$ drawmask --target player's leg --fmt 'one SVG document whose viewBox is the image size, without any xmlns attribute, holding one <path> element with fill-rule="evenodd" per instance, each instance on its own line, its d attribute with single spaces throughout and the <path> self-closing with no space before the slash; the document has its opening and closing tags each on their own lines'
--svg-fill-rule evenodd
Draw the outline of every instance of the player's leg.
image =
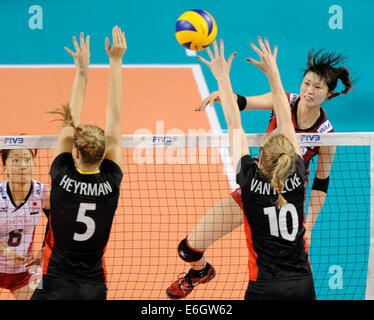
<svg viewBox="0 0 374 320">
<path fill-rule="evenodd" d="M 34 292 L 34 289 L 27 284 L 27 285 L 16 290 L 12 292 L 14 296 L 17 300 L 30 300 L 31 297 Z"/>
<path fill-rule="evenodd" d="M 41 274 L 36 272 L 33 273 L 29 272 L 22 272 L 24 273 L 13 274 L 8 276 L 8 288 L 12 293 L 17 300 L 29 300 L 33 293 L 41 278 Z"/>
<path fill-rule="evenodd" d="M 243 224 L 243 213 L 241 208 L 232 196 L 227 197 L 222 199 L 210 209 L 196 225 L 194 229 L 189 234 L 187 237 L 188 245 L 194 250 L 203 252 L 216 241 L 220 239 L 237 228 L 238 227 Z"/>
<path fill-rule="evenodd" d="M 168 296 L 173 299 L 185 298 L 198 284 L 207 282 L 214 278 L 215 274 L 215 270 L 210 264 L 206 262 L 206 258 L 204 253 L 207 248 L 212 244 L 237 228 L 243 223 L 243 216 L 242 209 L 231 195 L 230 196 L 222 199 L 209 210 L 185 239 L 181 241 L 178 247 L 179 256 L 186 262 L 190 263 L 191 267 L 190 271 L 184 276 L 175 281 L 166 291 Z"/>
</svg>

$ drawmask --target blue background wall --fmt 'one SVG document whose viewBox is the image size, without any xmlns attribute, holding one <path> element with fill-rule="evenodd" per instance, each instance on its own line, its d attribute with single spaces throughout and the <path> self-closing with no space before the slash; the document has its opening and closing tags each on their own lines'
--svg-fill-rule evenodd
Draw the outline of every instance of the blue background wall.
<svg viewBox="0 0 374 320">
<path fill-rule="evenodd" d="M 71 37 L 82 31 L 91 35 L 92 64 L 108 63 L 104 47 L 104 37 L 110 34 L 112 26 L 117 24 L 125 30 L 129 48 L 124 63 L 135 64 L 165 64 L 198 63 L 197 57 L 187 57 L 183 47 L 178 44 L 174 35 L 175 23 L 180 14 L 188 9 L 199 8 L 207 10 L 215 17 L 218 25 L 218 38 L 224 39 L 227 55 L 234 51 L 239 52 L 233 63 L 231 74 L 234 90 L 244 95 L 253 95 L 268 92 L 269 87 L 265 76 L 252 65 L 245 61 L 246 56 L 256 57 L 250 46 L 250 41 L 255 41 L 258 35 L 269 38 L 272 44 L 278 44 L 279 48 L 278 61 L 285 88 L 288 92 L 298 92 L 306 62 L 307 54 L 310 48 L 324 48 L 344 53 L 349 59 L 346 64 L 355 80 L 355 90 L 348 95 L 339 97 L 327 102 L 324 106 L 336 131 L 374 131 L 373 110 L 373 82 L 372 77 L 374 69 L 373 54 L 374 42 L 373 23 L 374 1 L 366 0 L 342 0 L 338 1 L 320 0 L 311 1 L 279 0 L 250 1 L 244 0 L 234 0 L 229 3 L 212 0 L 186 1 L 144 1 L 50 0 L 27 1 L 23 0 L 1 0 L 0 5 L 0 29 L 3 48 L 0 52 L 0 64 L 71 64 L 71 58 L 63 49 L 64 45 L 71 46 Z M 264 131 L 268 117 L 268 112 L 255 112 L 243 114 L 246 131 L 250 133 Z M 29 13 L 29 8 L 33 5 L 39 5 L 43 11 L 43 20 L 42 29 L 30 29 L 29 22 L 35 12 Z M 336 11 L 328 12 L 337 5 L 341 7 L 342 13 L 342 29 L 331 29 L 328 22 L 336 16 Z M 217 86 L 205 64 L 203 69 L 210 91 L 216 90 Z M 225 125 L 220 106 L 216 107 L 223 128 Z"/>
</svg>

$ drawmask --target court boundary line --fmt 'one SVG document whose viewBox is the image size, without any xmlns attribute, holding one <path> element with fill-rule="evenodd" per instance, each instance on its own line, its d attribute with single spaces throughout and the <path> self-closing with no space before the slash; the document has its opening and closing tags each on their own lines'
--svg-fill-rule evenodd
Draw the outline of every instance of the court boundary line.
<svg viewBox="0 0 374 320">
<path fill-rule="evenodd" d="M 0 64 L 0 69 L 21 69 L 25 68 L 28 69 L 38 69 L 59 68 L 76 68 L 74 64 L 8 64 L 10 65 L 4 64 Z M 185 68 L 189 69 L 201 65 L 197 64 L 123 64 L 121 68 L 164 68 L 168 69 L 181 68 Z M 109 64 L 90 64 L 90 68 L 109 68 Z"/>
<path fill-rule="evenodd" d="M 224 167 L 224 174 L 226 174 L 230 185 L 232 190 L 234 190 L 238 188 L 235 177 L 235 173 L 232 165 L 230 156 L 229 152 L 229 148 L 218 148 L 221 158 L 222 163 Z M 192 71 L 202 100 L 209 96 L 210 93 L 200 64 L 194 64 L 192 67 Z M 212 129 L 215 134 L 224 134 L 221 126 L 216 112 L 214 107 L 208 106 L 205 109 L 205 111 Z"/>
</svg>

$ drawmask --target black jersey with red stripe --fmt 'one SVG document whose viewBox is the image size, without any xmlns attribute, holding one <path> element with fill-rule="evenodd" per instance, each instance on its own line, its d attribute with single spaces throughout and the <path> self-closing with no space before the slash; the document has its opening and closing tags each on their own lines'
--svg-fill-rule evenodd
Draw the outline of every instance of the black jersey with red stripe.
<svg viewBox="0 0 374 320">
<path fill-rule="evenodd" d="M 298 126 L 297 111 L 300 98 L 299 94 L 286 93 L 287 96 L 290 103 L 292 118 L 292 120 L 296 133 L 330 133 L 335 132 L 330 122 L 327 118 L 326 114 L 322 107 L 320 109 L 320 115 L 316 122 L 309 128 L 305 129 L 300 129 Z M 319 153 L 319 146 L 315 147 L 301 147 L 301 151 L 304 160 L 308 168 L 311 159 Z M 270 114 L 270 120 L 266 132 L 272 132 L 277 130 L 277 126 L 276 117 L 274 110 Z"/>
<path fill-rule="evenodd" d="M 71 153 L 61 153 L 53 162 L 50 171 L 52 183 L 50 198 L 51 207 L 50 214 L 50 229 L 47 235 L 44 256 L 43 273 L 53 276 L 84 281 L 101 282 L 106 281 L 106 274 L 103 256 L 109 237 L 113 219 L 117 208 L 122 176 L 122 171 L 116 163 L 107 159 L 103 160 L 98 173 L 84 174 L 77 171 Z"/>
<path fill-rule="evenodd" d="M 306 276 L 311 274 L 307 245 L 304 239 L 305 227 L 304 205 L 306 185 L 306 170 L 304 160 L 298 155 L 295 172 L 286 179 L 284 190 L 282 194 L 288 203 L 279 210 L 276 204 L 278 196 L 275 190 L 271 187 L 270 182 L 261 172 L 256 159 L 252 158 L 248 155 L 241 157 L 240 170 L 237 175 L 237 183 L 241 186 L 242 199 L 244 210 L 244 219 L 247 244 L 249 251 L 249 280 L 253 281 L 293 279 Z"/>
</svg>

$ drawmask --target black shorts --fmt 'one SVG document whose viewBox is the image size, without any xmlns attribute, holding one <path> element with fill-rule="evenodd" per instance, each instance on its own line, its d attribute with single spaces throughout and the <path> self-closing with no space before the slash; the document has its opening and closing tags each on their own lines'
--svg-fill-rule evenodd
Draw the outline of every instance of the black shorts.
<svg viewBox="0 0 374 320">
<path fill-rule="evenodd" d="M 303 278 L 289 280 L 269 281 L 249 281 L 248 287 L 245 296 L 245 300 L 316 300 L 313 278 L 311 275 Z"/>
<path fill-rule="evenodd" d="M 47 275 L 43 275 L 43 277 L 37 288 L 32 295 L 31 300 L 106 300 L 107 290 L 107 286 L 103 283 L 92 283 L 75 280 L 65 279 L 51 276 Z"/>
</svg>

